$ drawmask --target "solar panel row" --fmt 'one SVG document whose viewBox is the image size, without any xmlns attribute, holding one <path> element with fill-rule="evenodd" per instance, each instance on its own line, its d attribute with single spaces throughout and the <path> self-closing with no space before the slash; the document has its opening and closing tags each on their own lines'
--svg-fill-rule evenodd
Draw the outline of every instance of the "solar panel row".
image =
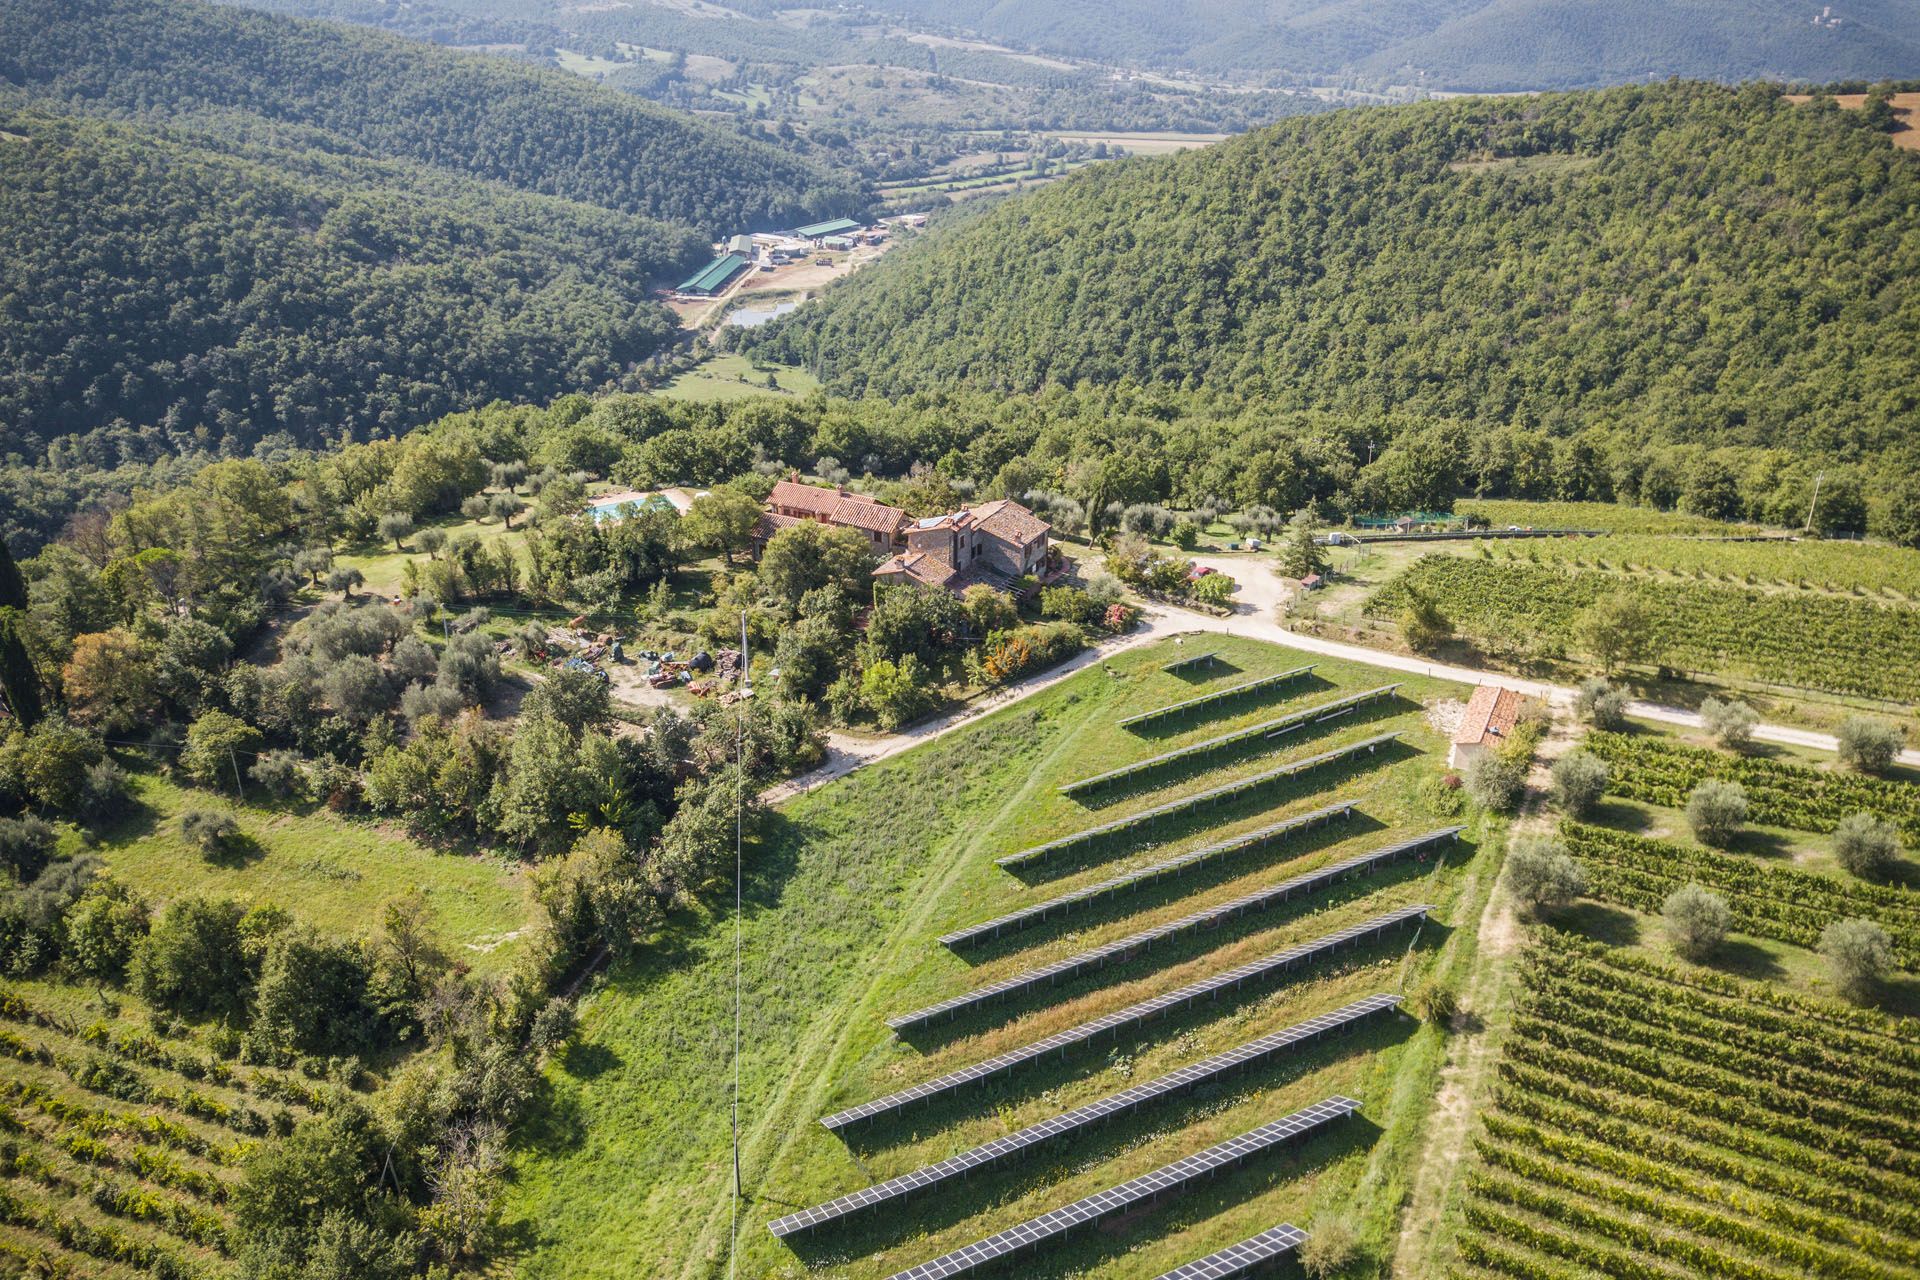
<svg viewBox="0 0 1920 1280">
<path fill-rule="evenodd" d="M 1054 1210 L 968 1246 L 896 1274 L 889 1280 L 947 1280 L 1053 1239 L 1076 1228 L 1112 1216 L 1173 1191 L 1184 1189 L 1187 1184 L 1351 1115 L 1360 1105 L 1353 1099 L 1335 1096 L 1271 1123 L 1109 1189 Z"/>
<path fill-rule="evenodd" d="M 823 1118 L 820 1123 L 833 1132 L 915 1103 L 937 1097 L 1126 1027 L 1130 1027 L 1204 997 L 1214 997 L 1245 982 L 1273 976 L 1350 944 L 1375 937 L 1387 930 L 1424 917 L 1433 907 L 1422 903 L 1393 911 L 1306 943 L 1274 953 L 1055 1034 L 987 1060 Z"/>
<path fill-rule="evenodd" d="M 1378 994 L 1286 1028 L 1130 1088 L 1060 1114 L 950 1158 L 769 1222 L 771 1234 L 784 1238 L 905 1197 L 988 1166 L 1133 1109 L 1211 1081 L 1293 1047 L 1346 1030 L 1361 1021 L 1399 1007 L 1400 996 Z"/>
<path fill-rule="evenodd" d="M 1289 1224 L 1282 1223 L 1227 1248 L 1164 1273 L 1156 1280 L 1226 1280 L 1243 1275 L 1262 1264 L 1291 1252 L 1307 1240 L 1307 1233 Z"/>
<path fill-rule="evenodd" d="M 1208 651 L 1203 653 L 1164 664 L 1161 668 L 1163 672 L 1172 673 L 1191 667 L 1195 667 L 1205 664 L 1211 664 L 1218 655 L 1218 651 Z"/>
<path fill-rule="evenodd" d="M 886 1020 L 896 1032 L 917 1027 L 1044 984 L 1055 982 L 1127 957 L 1166 939 L 1217 925 L 1237 915 L 1262 910 L 1299 895 L 1314 892 L 1347 877 L 1365 874 L 1380 866 L 1424 851 L 1441 842 L 1456 837 L 1463 827 L 1450 826 L 1363 853 L 1089 950 L 918 1010 Z"/>
<path fill-rule="evenodd" d="M 1255 693 L 1304 676 L 1314 669 L 1309 665 L 1260 678 L 1204 695 L 1125 718 L 1118 722 L 1121 728 L 1141 728 L 1161 720 L 1200 710 L 1212 705 Z"/>
<path fill-rule="evenodd" d="M 1004 868 L 1028 864 L 1065 853 L 1095 843 L 1108 836 L 1250 792 L 1285 779 L 1374 750 L 1398 739 L 1399 734 L 1390 732 L 1365 739 L 1336 749 L 1182 797 L 1124 817 L 997 859 L 995 864 Z"/>
<path fill-rule="evenodd" d="M 1138 779 L 1170 765 L 1197 760 L 1244 742 L 1283 735 L 1306 725 L 1339 718 L 1368 704 L 1390 696 L 1402 686 L 1397 683 L 1374 688 L 1317 705 L 1122 767 L 1062 785 L 1057 790 L 1068 797 L 1082 796 L 1125 782 Z"/>
<path fill-rule="evenodd" d="M 938 941 L 951 948 L 1031 926 L 1056 913 L 1147 884 L 1163 876 L 1266 845 L 1336 817 L 1350 817 L 1354 802 L 1344 801 L 1158 862 L 967 928 L 942 935 Z"/>
</svg>

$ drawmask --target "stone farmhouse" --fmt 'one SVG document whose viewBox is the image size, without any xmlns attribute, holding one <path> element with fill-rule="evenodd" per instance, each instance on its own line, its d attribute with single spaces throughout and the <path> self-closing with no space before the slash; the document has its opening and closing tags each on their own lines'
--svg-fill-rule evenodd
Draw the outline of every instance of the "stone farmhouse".
<svg viewBox="0 0 1920 1280">
<path fill-rule="evenodd" d="M 780 529 L 808 520 L 859 530 L 885 559 L 873 573 L 879 582 L 908 582 L 960 592 L 978 582 L 1013 591 L 1021 577 L 1045 578 L 1050 565 L 1050 525 L 1015 500 L 1001 499 L 942 515 L 915 519 L 902 510 L 849 491 L 784 480 L 774 485 L 756 539 L 761 545 Z"/>
</svg>

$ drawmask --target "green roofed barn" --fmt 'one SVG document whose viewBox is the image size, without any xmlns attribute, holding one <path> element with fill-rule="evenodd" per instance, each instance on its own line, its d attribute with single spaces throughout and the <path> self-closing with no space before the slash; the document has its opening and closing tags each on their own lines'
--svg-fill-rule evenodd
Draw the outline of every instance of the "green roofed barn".
<svg viewBox="0 0 1920 1280">
<path fill-rule="evenodd" d="M 737 254 L 729 253 L 716 259 L 696 274 L 677 287 L 676 293 L 698 296 L 712 296 L 723 288 L 748 266 L 747 259 Z"/>
<path fill-rule="evenodd" d="M 796 228 L 795 234 L 803 238 L 817 240 L 830 236 L 838 236 L 860 230 L 863 224 L 847 217 Z"/>
</svg>

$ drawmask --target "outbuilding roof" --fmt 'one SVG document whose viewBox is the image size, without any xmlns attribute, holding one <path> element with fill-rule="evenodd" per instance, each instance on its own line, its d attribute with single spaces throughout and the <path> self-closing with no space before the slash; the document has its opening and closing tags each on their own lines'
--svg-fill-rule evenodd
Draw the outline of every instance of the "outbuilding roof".
<svg viewBox="0 0 1920 1280">
<path fill-rule="evenodd" d="M 1460 724 L 1452 740 L 1455 745 L 1478 745 L 1490 740 L 1501 740 L 1510 735 L 1517 721 L 1521 703 L 1520 695 L 1512 690 L 1484 683 L 1476 688 L 1465 708 Z"/>
</svg>

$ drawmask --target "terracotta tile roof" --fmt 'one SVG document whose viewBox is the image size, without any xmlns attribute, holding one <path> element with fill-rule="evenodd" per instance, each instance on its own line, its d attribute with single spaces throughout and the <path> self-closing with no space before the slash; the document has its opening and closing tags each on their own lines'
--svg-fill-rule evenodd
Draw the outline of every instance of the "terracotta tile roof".
<svg viewBox="0 0 1920 1280">
<path fill-rule="evenodd" d="M 931 587 L 945 587 L 955 578 L 955 569 L 945 561 L 927 552 L 911 551 L 890 558 L 874 571 L 874 577 L 901 577 Z"/>
<path fill-rule="evenodd" d="M 1457 745 L 1478 745 L 1490 739 L 1501 740 L 1510 735 L 1517 721 L 1521 703 L 1520 695 L 1512 690 L 1484 684 L 1476 688 L 1467 705 L 1452 742 Z"/>
<path fill-rule="evenodd" d="M 879 503 L 858 495 L 842 498 L 828 517 L 831 523 L 892 535 L 896 535 L 908 518 L 903 510 Z"/>
<path fill-rule="evenodd" d="M 840 502 L 847 496 L 844 490 L 827 488 L 783 480 L 776 483 L 769 497 L 770 505 L 805 512 L 823 518 L 829 517 Z"/>
<path fill-rule="evenodd" d="M 975 508 L 972 513 L 983 531 L 993 536 L 1018 545 L 1024 545 L 1050 533 L 1051 526 L 1022 505 L 1010 499 L 1000 499 Z"/>
<path fill-rule="evenodd" d="M 775 512 L 762 512 L 758 531 L 761 538 L 769 538 L 779 530 L 805 523 L 805 519 L 783 515 Z"/>
</svg>

